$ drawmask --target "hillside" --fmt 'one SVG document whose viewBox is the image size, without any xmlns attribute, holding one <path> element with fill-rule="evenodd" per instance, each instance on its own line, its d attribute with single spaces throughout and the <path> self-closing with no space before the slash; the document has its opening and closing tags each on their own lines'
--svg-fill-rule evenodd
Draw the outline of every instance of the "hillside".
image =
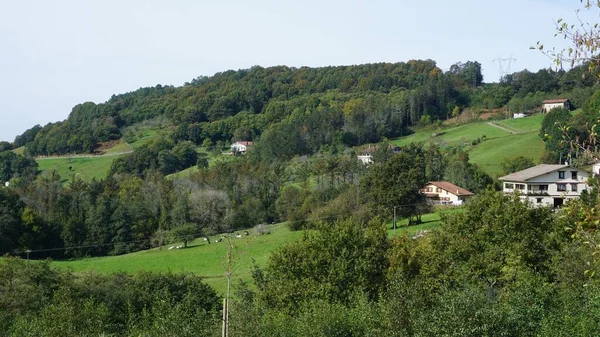
<svg viewBox="0 0 600 337">
<path fill-rule="evenodd" d="M 538 114 L 527 118 L 496 121 L 483 121 L 467 124 L 434 129 L 428 128 L 421 129 L 413 134 L 393 140 L 392 143 L 401 146 L 414 142 L 436 143 L 443 147 L 458 146 L 468 151 L 471 162 L 478 165 L 488 174 L 495 176 L 501 173 L 500 163 L 506 158 L 517 156 L 524 156 L 538 163 L 544 151 L 544 142 L 539 136 L 539 131 L 544 115 Z M 485 140 L 473 146 L 473 141 L 481 138 L 485 135 Z"/>
<path fill-rule="evenodd" d="M 135 273 L 141 271 L 148 271 L 159 272 L 163 271 L 182 272 L 191 272 L 204 278 L 206 283 L 222 294 L 226 288 L 226 281 L 221 263 L 227 254 L 227 246 L 226 241 L 215 244 L 214 240 L 220 238 L 221 234 L 211 237 L 212 243 L 208 244 L 201 238 L 188 243 L 189 247 L 184 249 L 168 249 L 169 247 L 181 245 L 181 243 L 171 243 L 160 250 L 156 248 L 118 256 L 92 258 L 63 261 L 55 261 L 51 264 L 61 268 L 68 268 L 76 272 L 95 271 L 102 273 L 114 273 L 118 272 Z M 303 235 L 303 231 L 290 231 L 285 223 L 269 226 L 270 234 L 266 235 L 257 235 L 256 230 L 250 230 L 249 235 L 236 238 L 234 234 L 228 234 L 239 251 L 239 258 L 237 265 L 235 277 L 247 281 L 251 281 L 251 273 L 253 264 L 264 267 L 271 252 L 298 239 Z M 407 220 L 398 222 L 397 235 L 412 234 L 420 230 L 431 230 L 439 227 L 440 213 L 423 214 L 424 224 L 407 227 Z M 393 237 L 392 224 L 388 222 L 388 236 Z"/>
</svg>

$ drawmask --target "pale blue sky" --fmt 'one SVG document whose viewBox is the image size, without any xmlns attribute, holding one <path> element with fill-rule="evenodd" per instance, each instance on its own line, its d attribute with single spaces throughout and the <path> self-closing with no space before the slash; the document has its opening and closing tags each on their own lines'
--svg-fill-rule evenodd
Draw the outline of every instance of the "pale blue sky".
<svg viewBox="0 0 600 337">
<path fill-rule="evenodd" d="M 104 102 L 113 94 L 132 91 L 140 87 L 167 84 L 179 86 L 195 77 L 231 69 L 249 68 L 254 65 L 322 66 L 405 61 L 412 59 L 434 59 L 444 71 L 458 61 L 477 60 L 483 65 L 484 82 L 498 81 L 498 65 L 492 59 L 513 55 L 517 60 L 512 66 L 513 71 L 526 68 L 533 71 L 550 66 L 549 59 L 528 47 L 541 40 L 547 45 L 560 46 L 563 41 L 554 37 L 554 20 L 560 17 L 573 19 L 580 0 L 487 0 L 359 1 L 349 0 L 257 1 L 147 0 L 57 1 L 0 0 L 0 140 L 10 140 L 32 126 L 66 119 L 74 105 L 85 101 Z"/>
</svg>

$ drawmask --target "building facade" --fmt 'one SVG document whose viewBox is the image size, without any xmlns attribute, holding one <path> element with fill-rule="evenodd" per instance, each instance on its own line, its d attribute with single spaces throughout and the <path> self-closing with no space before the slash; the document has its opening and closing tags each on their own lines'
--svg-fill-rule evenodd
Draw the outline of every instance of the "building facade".
<svg viewBox="0 0 600 337">
<path fill-rule="evenodd" d="M 436 205 L 460 205 L 471 197 L 473 193 L 449 182 L 441 181 L 430 181 L 421 190 L 422 194 L 424 194 L 427 202 Z"/>
<path fill-rule="evenodd" d="M 522 199 L 530 201 L 533 205 L 540 206 L 545 206 L 560 207 L 568 200 L 578 198 L 583 190 L 588 188 L 587 181 L 590 174 L 583 170 L 565 165 L 558 165 L 542 164 L 527 169 L 504 176 L 498 179 L 503 182 L 503 192 L 507 194 L 511 194 L 517 191 Z"/>
<path fill-rule="evenodd" d="M 571 107 L 570 102 L 568 99 L 553 99 L 551 100 L 545 100 L 543 101 L 542 112 L 546 113 L 555 108 L 565 108 L 570 110 Z"/>
</svg>

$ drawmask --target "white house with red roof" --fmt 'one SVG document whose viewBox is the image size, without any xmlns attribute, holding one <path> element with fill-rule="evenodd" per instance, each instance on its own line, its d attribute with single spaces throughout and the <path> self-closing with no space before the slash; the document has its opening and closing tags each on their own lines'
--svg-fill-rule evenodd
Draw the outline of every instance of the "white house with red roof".
<svg viewBox="0 0 600 337">
<path fill-rule="evenodd" d="M 248 149 L 253 146 L 253 142 L 251 141 L 238 141 L 232 144 L 231 145 L 231 152 L 234 154 L 245 154 Z"/>
<path fill-rule="evenodd" d="M 463 188 L 449 182 L 443 181 L 430 181 L 420 190 L 425 196 L 427 202 L 436 205 L 460 205 L 471 197 L 473 193 Z"/>
<path fill-rule="evenodd" d="M 543 101 L 542 112 L 546 113 L 553 109 L 558 108 L 565 108 L 570 110 L 571 106 L 570 102 L 568 99 L 564 98 L 559 98 L 561 99 L 555 99 L 545 100 Z"/>
</svg>

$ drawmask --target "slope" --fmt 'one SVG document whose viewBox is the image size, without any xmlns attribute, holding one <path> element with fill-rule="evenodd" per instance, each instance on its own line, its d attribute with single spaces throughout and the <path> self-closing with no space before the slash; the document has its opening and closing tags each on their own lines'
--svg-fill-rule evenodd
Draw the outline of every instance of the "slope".
<svg viewBox="0 0 600 337">
<path fill-rule="evenodd" d="M 544 115 L 540 114 L 525 118 L 490 122 L 479 122 L 437 129 L 428 128 L 417 130 L 414 134 L 396 139 L 392 143 L 401 146 L 416 142 L 436 143 L 444 147 L 457 146 L 469 152 L 471 162 L 475 163 L 492 176 L 497 176 L 502 170 L 500 165 L 505 158 L 520 156 L 529 158 L 538 163 L 544 151 L 544 143 L 538 134 Z M 480 143 L 476 144 L 472 141 L 483 139 Z"/>
</svg>

